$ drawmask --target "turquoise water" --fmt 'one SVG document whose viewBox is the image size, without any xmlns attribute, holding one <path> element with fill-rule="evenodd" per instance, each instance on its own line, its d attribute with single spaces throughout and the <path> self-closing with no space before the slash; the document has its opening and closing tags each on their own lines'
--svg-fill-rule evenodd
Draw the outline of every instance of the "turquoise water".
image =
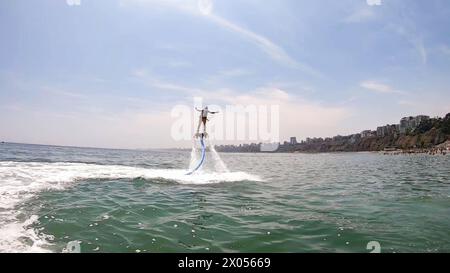
<svg viewBox="0 0 450 273">
<path fill-rule="evenodd" d="M 378 241 L 382 252 L 450 252 L 450 156 L 409 155 L 389 156 L 373 153 L 305 154 L 220 154 L 229 171 L 218 171 L 211 153 L 207 152 L 207 164 L 202 172 L 189 177 L 185 175 L 191 160 L 191 153 L 183 151 L 141 151 L 94 149 L 11 144 L 0 144 L 0 252 L 61 252 L 69 242 L 78 241 L 83 252 L 369 252 L 366 247 L 370 241 Z"/>
</svg>

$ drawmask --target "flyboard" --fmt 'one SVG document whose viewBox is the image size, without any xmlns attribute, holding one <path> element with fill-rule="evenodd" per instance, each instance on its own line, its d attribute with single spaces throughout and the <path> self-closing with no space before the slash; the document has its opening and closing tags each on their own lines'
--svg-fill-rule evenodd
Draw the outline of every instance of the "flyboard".
<svg viewBox="0 0 450 273">
<path fill-rule="evenodd" d="M 197 171 L 203 164 L 205 160 L 206 154 L 206 148 L 204 138 L 208 137 L 206 133 L 202 133 L 200 134 L 196 134 L 195 137 L 200 139 L 201 149 L 201 158 L 200 160 L 194 169 L 187 173 L 186 175 L 190 175 Z"/>
</svg>

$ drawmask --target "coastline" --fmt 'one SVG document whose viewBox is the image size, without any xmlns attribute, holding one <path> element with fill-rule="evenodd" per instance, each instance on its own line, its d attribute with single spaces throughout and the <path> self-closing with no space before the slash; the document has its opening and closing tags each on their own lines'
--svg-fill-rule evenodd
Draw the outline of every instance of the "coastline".
<svg viewBox="0 0 450 273">
<path fill-rule="evenodd" d="M 408 149 L 410 150 L 403 150 L 387 151 L 383 150 L 377 151 L 330 151 L 319 152 L 313 151 L 289 151 L 283 152 L 251 151 L 246 152 L 240 151 L 222 151 L 222 153 L 227 153 L 234 154 L 232 153 L 241 154 L 345 154 L 354 153 L 358 154 L 363 153 L 368 153 L 388 155 L 409 155 L 413 154 L 440 155 L 447 156 L 445 155 L 450 155 L 450 149 L 442 150 L 443 151 L 431 149 L 418 149 L 414 150 Z"/>
<path fill-rule="evenodd" d="M 218 152 L 259 152 L 282 153 L 297 153 L 295 152 L 310 153 L 347 152 L 359 152 L 363 151 L 380 152 L 413 153 L 426 153 L 435 154 L 447 152 L 450 148 L 450 112 L 443 118 L 438 117 L 432 118 L 423 115 L 415 117 L 402 118 L 399 124 L 389 125 L 378 127 L 376 131 L 367 130 L 359 133 L 343 136 L 339 135 L 325 138 L 320 137 L 308 138 L 297 143 L 297 137 L 291 137 L 289 142 L 265 144 L 261 143 L 256 143 L 236 145 L 220 145 L 215 147 Z M 270 149 L 276 145 L 276 150 Z"/>
</svg>

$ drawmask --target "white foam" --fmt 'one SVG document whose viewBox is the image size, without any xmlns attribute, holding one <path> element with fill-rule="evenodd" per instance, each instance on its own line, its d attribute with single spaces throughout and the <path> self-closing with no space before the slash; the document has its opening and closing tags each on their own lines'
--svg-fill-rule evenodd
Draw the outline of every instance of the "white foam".
<svg viewBox="0 0 450 273">
<path fill-rule="evenodd" d="M 46 240 L 37 236 L 33 229 L 28 227 L 32 222 L 36 221 L 38 217 L 33 217 L 25 221 L 18 220 L 19 212 L 14 208 L 41 191 L 50 190 L 61 190 L 80 180 L 93 179 L 118 179 L 127 178 L 131 179 L 138 178 L 151 179 L 158 178 L 170 180 L 183 184 L 205 184 L 227 182 L 235 182 L 247 180 L 254 181 L 262 181 L 259 177 L 242 172 L 231 172 L 221 173 L 200 171 L 191 175 L 186 175 L 187 170 L 173 169 L 151 169 L 114 165 L 102 165 L 78 163 L 16 162 L 0 162 L 0 252 L 40 252 L 45 251 Z M 24 242 L 20 238 L 26 238 L 33 243 Z"/>
<path fill-rule="evenodd" d="M 51 251 L 47 248 L 50 244 L 47 242 L 45 234 L 37 235 L 36 231 L 28 226 L 32 224 L 37 221 L 38 217 L 39 216 L 33 215 L 28 219 L 24 221 L 17 221 L 14 214 L 11 213 L 10 215 L 4 215 L 0 216 L 1 225 L 0 232 L 0 252 L 29 252 L 36 253 L 49 252 Z"/>
</svg>

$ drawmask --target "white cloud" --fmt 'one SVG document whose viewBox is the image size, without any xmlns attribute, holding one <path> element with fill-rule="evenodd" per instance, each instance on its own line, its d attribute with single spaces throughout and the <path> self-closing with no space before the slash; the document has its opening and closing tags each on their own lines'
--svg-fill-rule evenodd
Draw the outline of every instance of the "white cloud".
<svg viewBox="0 0 450 273">
<path fill-rule="evenodd" d="M 67 5 L 72 6 L 80 6 L 81 4 L 81 0 L 66 0 Z"/>
<path fill-rule="evenodd" d="M 387 94 L 389 93 L 400 94 L 404 94 L 405 92 L 398 90 L 397 90 L 390 86 L 386 84 L 374 81 L 372 81 L 368 80 L 370 81 L 365 81 L 360 84 L 360 86 L 371 91 L 373 91 L 379 93 L 383 93 Z"/>
<path fill-rule="evenodd" d="M 221 101 L 223 105 L 242 105 L 269 106 L 278 105 L 280 110 L 279 116 L 280 118 L 280 141 L 287 140 L 290 136 L 295 136 L 300 139 L 304 139 L 307 137 L 315 137 L 332 136 L 342 132 L 344 125 L 346 119 L 352 115 L 352 109 L 346 107 L 333 105 L 328 105 L 315 101 L 308 100 L 298 96 L 289 93 L 282 89 L 274 87 L 260 87 L 248 93 L 244 94 L 234 90 L 221 90 L 221 92 L 212 92 L 208 96 L 210 100 L 216 99 Z M 208 97 L 203 100 L 208 102 Z"/>
<path fill-rule="evenodd" d="M 198 0 L 198 7 L 201 13 L 202 13 L 206 15 L 212 14 L 211 13 L 213 9 L 213 4 L 212 0 Z"/>
<path fill-rule="evenodd" d="M 314 70 L 313 68 L 306 64 L 300 63 L 287 54 L 283 48 L 264 36 L 242 27 L 220 16 L 213 13 L 213 5 L 212 0 L 197 0 L 199 1 L 191 0 L 120 0 L 121 5 L 125 6 L 132 4 L 145 4 L 153 8 L 156 4 L 164 7 L 177 9 L 195 16 L 201 16 L 223 28 L 238 34 L 243 37 L 252 42 L 256 45 L 272 59 L 281 64 L 294 68 L 299 69 L 311 75 L 320 77 L 321 76 L 320 72 Z"/>
<path fill-rule="evenodd" d="M 391 4 L 388 9 L 383 10 L 383 13 L 377 12 L 378 9 L 374 6 L 379 6 L 382 4 L 381 0 L 367 0 L 368 6 L 363 6 L 356 10 L 344 19 L 343 21 L 347 23 L 355 23 L 366 22 L 371 20 L 378 19 L 380 23 L 385 23 L 387 29 L 392 31 L 403 37 L 413 48 L 419 57 L 422 63 L 426 64 L 428 60 L 428 52 L 421 32 L 416 23 L 418 15 L 410 8 L 408 3 L 401 1 Z"/>
<path fill-rule="evenodd" d="M 367 21 L 375 18 L 376 16 L 374 11 L 370 8 L 363 8 L 354 12 L 344 19 L 345 22 L 350 23 L 355 23 Z"/>
<path fill-rule="evenodd" d="M 62 88 L 58 88 L 49 86 L 43 86 L 41 89 L 41 91 L 48 93 L 52 95 L 58 95 L 56 96 L 66 97 L 70 99 L 88 99 L 88 96 L 82 94 L 78 92 L 70 91 Z"/>
<path fill-rule="evenodd" d="M 4 139 L 32 143 L 120 148 L 151 148 L 190 147 L 192 141 L 183 141 L 177 142 L 172 139 L 170 131 L 174 120 L 169 111 L 176 105 L 166 104 L 159 110 L 148 108 L 129 109 L 124 111 L 110 112 L 97 111 L 60 113 L 45 109 L 22 109 L 18 110 L 2 108 L 5 112 L 0 121 L 9 129 L 0 135 Z M 206 104 L 216 104 L 222 107 L 226 105 L 280 105 L 280 136 L 283 141 L 292 135 L 301 138 L 333 135 L 342 130 L 345 120 L 351 113 L 350 109 L 338 106 L 325 105 L 321 103 L 307 100 L 288 93 L 282 89 L 271 87 L 262 87 L 245 94 L 243 94 L 236 90 L 225 89 L 209 91 L 201 94 Z M 163 83 L 162 87 L 173 90 L 192 91 L 195 95 L 199 89 L 187 87 L 173 83 Z M 186 98 L 184 102 L 188 106 L 193 106 L 193 96 Z"/>
<path fill-rule="evenodd" d="M 147 71 L 144 69 L 138 69 L 132 72 L 132 76 L 135 77 L 140 80 L 145 84 L 151 87 L 164 90 L 181 92 L 192 95 L 199 94 L 205 92 L 205 90 L 202 90 L 197 88 L 189 87 L 175 83 L 170 82 L 166 81 L 163 81 L 152 75 Z"/>
<path fill-rule="evenodd" d="M 415 20 L 413 19 L 414 15 L 407 12 L 408 10 L 406 6 L 402 6 L 402 10 L 397 19 L 396 17 L 397 22 L 388 24 L 387 27 L 395 32 L 404 38 L 411 44 L 419 56 L 422 63 L 426 64 L 428 60 L 428 54 L 427 49 L 425 45 L 423 37 L 421 33 L 418 29 Z"/>
<path fill-rule="evenodd" d="M 265 37 L 249 30 L 241 27 L 217 15 L 212 14 L 206 17 L 220 26 L 243 36 L 253 42 L 258 46 L 265 52 L 273 59 L 279 62 L 292 67 L 302 66 L 289 56 L 282 48 L 271 41 Z"/>
<path fill-rule="evenodd" d="M 181 85 L 177 83 L 156 81 L 150 77 L 146 81 L 152 84 L 152 87 L 166 90 L 183 92 L 185 96 L 185 103 L 191 106 L 193 97 L 202 97 L 204 104 L 215 104 L 223 106 L 228 105 L 264 105 L 268 106 L 275 105 L 280 105 L 280 135 L 281 139 L 286 139 L 290 136 L 296 136 L 300 138 L 319 136 L 331 136 L 338 132 L 342 132 L 342 126 L 346 118 L 352 114 L 352 110 L 346 107 L 333 105 L 326 105 L 319 102 L 307 100 L 299 96 L 291 94 L 281 88 L 274 85 L 261 87 L 245 93 L 235 90 L 226 88 L 207 90 L 189 86 Z M 189 145 L 189 143 L 182 143 L 178 145 Z"/>
<path fill-rule="evenodd" d="M 232 79 L 232 80 L 253 74 L 253 72 L 246 69 L 240 68 L 235 68 L 233 69 L 229 69 L 220 71 L 217 73 L 208 77 L 207 82 L 211 84 L 215 84 L 220 83 L 224 81 Z"/>
<path fill-rule="evenodd" d="M 426 64 L 428 59 L 428 54 L 424 44 L 423 38 L 419 35 L 417 34 L 415 30 L 408 30 L 404 27 L 400 26 L 398 26 L 395 28 L 397 32 L 398 33 L 406 38 L 414 47 L 418 53 L 420 57 L 423 64 Z"/>
<path fill-rule="evenodd" d="M 415 42 L 416 49 L 417 49 L 419 53 L 422 60 L 422 63 L 426 64 L 428 60 L 428 54 L 422 39 L 421 38 Z"/>
<path fill-rule="evenodd" d="M 346 119 L 351 116 L 353 112 L 350 108 L 333 105 L 327 105 L 319 102 L 308 100 L 298 96 L 288 93 L 282 89 L 271 87 L 263 87 L 258 89 L 252 94 L 243 97 L 237 96 L 233 101 L 240 103 L 248 103 L 265 104 L 269 105 L 276 104 L 280 105 L 280 136 L 283 141 L 292 136 L 296 136 L 300 139 L 304 139 L 307 137 L 319 137 L 332 136 L 342 132 L 344 125 Z"/>
<path fill-rule="evenodd" d="M 382 4 L 382 1 L 380 0 L 366 0 L 367 5 L 372 6 L 378 6 Z"/>
</svg>

